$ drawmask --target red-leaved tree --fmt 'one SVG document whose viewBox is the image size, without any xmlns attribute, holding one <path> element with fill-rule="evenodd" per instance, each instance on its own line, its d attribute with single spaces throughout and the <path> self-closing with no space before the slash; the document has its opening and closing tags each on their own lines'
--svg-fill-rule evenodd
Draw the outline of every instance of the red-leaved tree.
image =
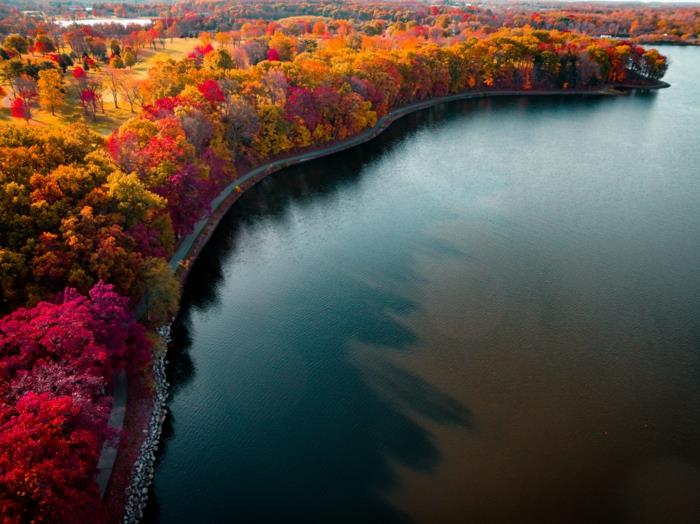
<svg viewBox="0 0 700 524">
<path fill-rule="evenodd" d="M 267 60 L 272 61 L 278 61 L 280 60 L 280 56 L 278 52 L 275 48 L 270 48 L 267 53 Z"/>
<path fill-rule="evenodd" d="M 199 91 L 205 99 L 211 103 L 219 103 L 224 101 L 225 95 L 218 82 L 212 79 L 208 79 L 198 85 L 197 87 Z"/>
<path fill-rule="evenodd" d="M 58 303 L 41 302 L 32 308 L 22 308 L 0 319 L 0 514 L 5 522 L 90 522 L 99 505 L 99 490 L 95 480 L 99 451 L 106 434 L 106 424 L 110 403 L 108 392 L 113 381 L 113 374 L 128 361 L 144 363 L 150 347 L 143 327 L 135 321 L 129 307 L 129 301 L 115 292 L 113 286 L 97 283 L 86 297 L 68 288 Z"/>
<path fill-rule="evenodd" d="M 89 522 L 96 515 L 99 502 L 99 490 L 94 477 L 101 441 L 98 435 L 88 430 L 80 428 L 77 419 L 81 410 L 69 396 L 55 396 L 50 393 L 37 394 L 28 392 L 12 407 L 0 406 L 0 513 L 3 523 L 48 522 L 64 523 Z"/>
<path fill-rule="evenodd" d="M 28 102 L 22 98 L 18 97 L 12 101 L 11 108 L 11 116 L 14 118 L 21 118 L 27 121 L 31 118 L 31 112 L 30 107 Z"/>
</svg>

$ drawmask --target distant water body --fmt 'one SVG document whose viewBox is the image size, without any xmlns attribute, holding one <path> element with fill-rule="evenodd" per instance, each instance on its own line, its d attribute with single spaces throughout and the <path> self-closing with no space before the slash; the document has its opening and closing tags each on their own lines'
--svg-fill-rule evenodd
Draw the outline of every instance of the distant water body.
<svg viewBox="0 0 700 524">
<path fill-rule="evenodd" d="M 152 20 L 144 18 L 84 18 L 86 19 L 64 20 L 55 20 L 55 23 L 62 27 L 68 27 L 72 25 L 87 25 L 91 26 L 95 25 L 112 24 L 118 24 L 123 26 L 136 25 L 142 26 L 144 27 L 152 24 Z"/>
<path fill-rule="evenodd" d="M 403 118 L 376 140 L 347 152 L 279 172 L 249 191 L 235 204 L 196 263 L 186 288 L 170 357 L 172 396 L 147 520 L 164 523 L 207 522 L 634 523 L 697 523 L 700 470 L 700 48 L 665 47 L 672 62 L 667 90 L 624 97 L 483 99 L 449 104 Z"/>
</svg>

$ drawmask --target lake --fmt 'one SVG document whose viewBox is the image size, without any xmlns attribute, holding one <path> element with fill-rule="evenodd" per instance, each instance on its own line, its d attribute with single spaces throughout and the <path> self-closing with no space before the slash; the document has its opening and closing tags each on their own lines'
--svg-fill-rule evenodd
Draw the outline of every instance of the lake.
<svg viewBox="0 0 700 524">
<path fill-rule="evenodd" d="M 64 19 L 57 19 L 53 22 L 62 27 L 68 27 L 74 25 L 85 25 L 89 26 L 100 25 L 116 24 L 124 26 L 135 25 L 144 27 L 152 25 L 153 20 L 149 18 L 84 18 L 82 19 L 72 19 L 68 20 Z"/>
<path fill-rule="evenodd" d="M 700 48 L 663 47 L 671 59 L 670 89 L 624 97 L 568 97 L 487 99 L 459 102 L 416 113 L 395 123 L 379 138 L 354 150 L 275 173 L 235 203 L 192 270 L 175 327 L 169 369 L 172 393 L 147 521 L 164 522 L 661 523 L 696 522 L 700 511 L 700 152 Z"/>
</svg>

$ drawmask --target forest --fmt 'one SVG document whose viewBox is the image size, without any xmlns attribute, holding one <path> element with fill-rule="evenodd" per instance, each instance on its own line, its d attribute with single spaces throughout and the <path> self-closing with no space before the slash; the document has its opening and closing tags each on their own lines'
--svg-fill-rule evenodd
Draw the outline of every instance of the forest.
<svg viewBox="0 0 700 524">
<path fill-rule="evenodd" d="M 355 0 L 334 1 L 322 0 L 297 2 L 277 0 L 248 1 L 214 0 L 191 3 L 168 3 L 164 2 L 122 3 L 105 2 L 94 5 L 90 12 L 66 8 L 60 4 L 47 4 L 29 0 L 0 5 L 0 36 L 15 33 L 30 35 L 44 28 L 58 36 L 60 28 L 46 22 L 52 18 L 71 19 L 94 17 L 148 18 L 163 22 L 168 37 L 196 36 L 200 32 L 240 31 L 242 24 L 261 20 L 268 22 L 293 17 L 321 17 L 331 21 L 345 20 L 351 22 L 356 30 L 370 35 L 397 24 L 437 27 L 450 36 L 456 36 L 465 31 L 493 32 L 503 27 L 521 27 L 528 25 L 536 28 L 578 32 L 598 37 L 607 36 L 631 39 L 637 43 L 671 42 L 697 44 L 700 36 L 700 7 L 693 5 L 638 4 L 629 6 L 622 3 L 574 2 L 564 4 L 554 1 L 504 2 L 485 5 L 447 2 L 433 5 L 421 1 Z M 103 33 L 111 36 L 124 36 L 134 29 L 115 23 L 97 26 Z"/>
<path fill-rule="evenodd" d="M 100 447 L 110 435 L 106 424 L 114 375 L 128 365 L 131 372 L 146 372 L 152 343 L 146 331 L 169 320 L 178 308 L 179 281 L 167 262 L 177 246 L 209 210 L 214 197 L 241 174 L 272 159 L 340 142 L 375 125 L 379 118 L 413 102 L 473 91 L 595 90 L 608 86 L 653 86 L 668 69 L 665 57 L 628 39 L 594 38 L 586 23 L 611 29 L 586 10 L 569 12 L 578 33 L 551 12 L 541 18 L 498 17 L 486 24 L 483 9 L 403 4 L 401 12 L 392 10 L 393 3 L 211 3 L 196 4 L 209 15 L 189 11 L 187 5 L 100 5 L 101 14 L 158 17 L 149 28 L 70 26 L 62 29 L 27 16 L 4 37 L 0 54 L 3 88 L 14 122 L 0 125 L 0 314 L 0 445 L 0 511 L 5 522 L 82 522 L 99 513 L 100 501 L 95 476 Z M 173 39 L 196 35 L 184 57 L 155 59 L 143 76 L 128 74 L 148 49 L 166 48 Z M 129 107 L 128 117 L 105 138 L 90 128 L 99 116 L 121 105 Z M 32 117 L 38 111 L 60 115 L 67 103 L 76 105 L 81 122 L 41 126 Z M 1 29 L 6 30 L 16 8 L 3 7 Z M 644 10 L 640 20 L 630 35 L 648 30 Z"/>
</svg>

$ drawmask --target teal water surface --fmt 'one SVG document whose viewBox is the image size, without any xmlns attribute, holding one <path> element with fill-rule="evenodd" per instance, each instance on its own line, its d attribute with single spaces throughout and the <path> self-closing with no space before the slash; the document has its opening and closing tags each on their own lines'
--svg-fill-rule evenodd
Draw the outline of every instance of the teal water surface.
<svg viewBox="0 0 700 524">
<path fill-rule="evenodd" d="M 280 172 L 260 183 L 235 204 L 198 260 L 185 289 L 170 356 L 171 398 L 147 520 L 168 523 L 187 522 L 660 523 L 697 522 L 700 517 L 700 154 L 700 48 L 665 47 L 672 61 L 668 90 L 617 98 L 511 98 L 460 102 L 417 113 L 399 121 L 377 140 L 347 152 Z"/>
</svg>

